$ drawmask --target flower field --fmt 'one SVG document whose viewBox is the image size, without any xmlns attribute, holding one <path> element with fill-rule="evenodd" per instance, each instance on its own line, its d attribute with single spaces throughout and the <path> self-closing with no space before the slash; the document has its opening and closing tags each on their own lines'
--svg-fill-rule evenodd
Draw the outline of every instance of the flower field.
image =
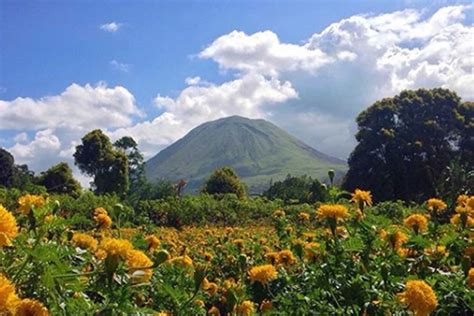
<svg viewBox="0 0 474 316">
<path fill-rule="evenodd" d="M 0 206 L 0 315 L 285 315 L 332 314 L 349 315 L 471 315 L 474 309 L 474 196 L 459 196 L 451 207 L 439 199 L 431 199 L 420 205 L 401 205 L 393 203 L 372 204 L 370 192 L 356 190 L 351 197 L 324 204 L 316 204 L 309 209 L 277 209 L 267 218 L 242 226 L 203 225 L 174 228 L 147 224 L 134 226 L 123 223 L 117 212 L 98 205 L 89 211 L 90 227 L 79 225 L 55 199 L 32 195 L 22 195 L 13 207 Z"/>
</svg>

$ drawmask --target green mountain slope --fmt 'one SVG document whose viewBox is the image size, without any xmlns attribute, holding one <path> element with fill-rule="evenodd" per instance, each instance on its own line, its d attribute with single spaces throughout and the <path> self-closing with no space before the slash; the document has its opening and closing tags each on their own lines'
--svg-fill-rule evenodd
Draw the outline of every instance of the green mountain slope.
<svg viewBox="0 0 474 316">
<path fill-rule="evenodd" d="M 248 187 L 251 193 L 258 193 L 267 188 L 270 182 L 284 179 L 288 174 L 295 175 L 301 175 L 305 174 L 324 180 L 327 176 L 327 171 L 331 168 L 341 175 L 346 169 L 346 165 L 344 161 L 326 155 L 305 144 L 271 123 L 261 119 L 253 120 L 237 116 L 233 116 L 202 124 L 192 130 L 184 137 L 160 152 L 146 163 L 146 175 L 152 181 L 158 178 L 165 178 L 175 181 L 183 178 L 188 180 L 187 192 L 196 192 L 201 187 L 203 182 L 215 168 L 226 166 L 232 166 Z"/>
</svg>

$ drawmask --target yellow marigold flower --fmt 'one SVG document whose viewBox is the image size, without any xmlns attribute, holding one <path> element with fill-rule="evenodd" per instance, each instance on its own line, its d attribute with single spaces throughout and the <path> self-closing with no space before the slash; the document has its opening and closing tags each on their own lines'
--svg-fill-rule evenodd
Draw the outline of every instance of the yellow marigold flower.
<svg viewBox="0 0 474 316">
<path fill-rule="evenodd" d="M 185 255 L 177 257 L 176 257 L 172 259 L 171 260 L 170 262 L 176 265 L 182 266 L 185 267 L 189 267 L 193 266 L 193 262 L 191 258 L 189 256 Z"/>
<path fill-rule="evenodd" d="M 469 196 L 464 194 L 460 195 L 459 195 L 457 199 L 457 205 L 460 206 L 465 206 L 467 201 L 469 198 Z"/>
<path fill-rule="evenodd" d="M 286 215 L 284 211 L 279 209 L 277 211 L 276 209 L 273 213 L 273 217 L 276 218 L 284 217 Z"/>
<path fill-rule="evenodd" d="M 160 242 L 159 238 L 158 238 L 154 235 L 150 235 L 145 237 L 145 240 L 148 244 L 148 250 L 153 251 L 159 247 L 161 242 Z"/>
<path fill-rule="evenodd" d="M 219 316 L 221 315 L 219 309 L 215 306 L 214 306 L 210 308 L 208 312 L 209 315 L 212 316 Z"/>
<path fill-rule="evenodd" d="M 319 207 L 317 211 L 317 215 L 318 219 L 323 220 L 328 219 L 332 219 L 337 221 L 341 221 L 349 215 L 348 210 L 345 206 L 336 204 L 324 204 Z"/>
<path fill-rule="evenodd" d="M 43 196 L 26 194 L 26 195 L 20 197 L 18 201 L 19 207 L 19 211 L 26 215 L 30 212 L 33 207 L 35 208 L 39 208 L 45 205 L 46 201 Z"/>
<path fill-rule="evenodd" d="M 468 286 L 472 289 L 474 288 L 474 268 L 470 268 L 469 272 L 468 273 L 468 277 L 467 282 Z"/>
<path fill-rule="evenodd" d="M 474 258 L 474 246 L 469 246 L 467 247 L 466 247 L 464 251 L 464 255 L 470 258 Z"/>
<path fill-rule="evenodd" d="M 213 295 L 217 294 L 219 288 L 217 284 L 213 282 L 207 282 L 207 283 L 204 288 L 210 296 L 215 296 Z"/>
<path fill-rule="evenodd" d="M 13 284 L 2 274 L 0 274 L 0 316 L 1 314 L 2 316 L 4 312 L 8 316 L 8 312 L 13 310 L 17 298 L 15 294 L 15 288 Z"/>
<path fill-rule="evenodd" d="M 229 278 L 225 280 L 223 284 L 224 289 L 229 290 L 231 288 L 235 287 L 236 285 L 236 283 L 234 279 L 233 278 Z"/>
<path fill-rule="evenodd" d="M 0 204 L 0 247 L 7 246 L 11 246 L 11 240 L 15 238 L 18 234 L 18 229 L 15 217 L 9 212 Z"/>
<path fill-rule="evenodd" d="M 463 216 L 464 217 L 466 222 L 465 226 L 468 227 L 474 227 L 474 218 L 466 214 L 456 214 L 452 216 L 450 220 L 451 224 L 455 225 L 459 225 L 462 221 Z"/>
<path fill-rule="evenodd" d="M 355 189 L 355 191 L 352 195 L 351 201 L 358 205 L 362 210 L 364 206 L 372 206 L 372 199 L 371 192 L 369 191 L 364 191 L 359 189 Z"/>
<path fill-rule="evenodd" d="M 36 300 L 30 299 L 23 299 L 16 305 L 15 316 L 46 316 L 50 315 L 48 309 L 40 302 Z"/>
<path fill-rule="evenodd" d="M 297 261 L 296 257 L 294 255 L 291 250 L 285 249 L 287 250 L 283 250 L 278 253 L 278 262 L 286 265 L 290 265 L 296 263 Z"/>
<path fill-rule="evenodd" d="M 242 239 L 236 239 L 231 242 L 239 248 L 242 248 L 244 244 L 244 240 Z"/>
<path fill-rule="evenodd" d="M 99 216 L 97 215 L 103 214 L 108 215 L 108 213 L 105 208 L 101 207 L 97 207 L 99 208 L 95 208 L 93 214 L 94 212 L 94 216 Z"/>
<path fill-rule="evenodd" d="M 71 242 L 76 246 L 83 249 L 88 249 L 92 251 L 96 250 L 98 245 L 98 241 L 96 239 L 89 235 L 82 233 L 74 233 L 73 238 L 72 236 Z"/>
<path fill-rule="evenodd" d="M 129 251 L 133 250 L 133 246 L 132 245 L 128 240 L 122 239 L 108 238 L 104 238 L 100 243 L 98 251 L 102 251 L 105 255 L 105 257 L 112 256 L 119 256 L 123 259 L 125 259 L 126 258 Z"/>
<path fill-rule="evenodd" d="M 403 232 L 402 231 L 397 229 L 397 230 L 390 232 L 388 232 L 385 238 L 390 244 L 392 248 L 393 249 L 397 250 L 401 248 L 408 240 L 408 236 Z"/>
<path fill-rule="evenodd" d="M 267 265 L 262 265 L 251 268 L 249 272 L 249 276 L 251 281 L 254 282 L 256 281 L 261 283 L 261 284 L 265 285 L 270 281 L 277 278 L 278 273 L 277 272 L 274 266 L 270 264 L 265 264 Z"/>
<path fill-rule="evenodd" d="M 260 311 L 263 313 L 265 313 L 273 309 L 273 305 L 271 301 L 266 299 L 265 300 L 264 299 L 260 305 Z"/>
<path fill-rule="evenodd" d="M 308 232 L 306 232 L 301 235 L 306 238 L 310 241 L 316 237 L 316 234 L 314 233 Z"/>
<path fill-rule="evenodd" d="M 404 220 L 405 225 L 415 231 L 415 233 L 422 232 L 426 230 L 428 225 L 428 218 L 421 214 L 412 214 Z"/>
<path fill-rule="evenodd" d="M 272 264 L 277 265 L 279 262 L 279 253 L 277 252 L 269 252 L 265 254 L 265 258 L 271 262 Z"/>
<path fill-rule="evenodd" d="M 126 262 L 127 266 L 132 274 L 134 281 L 142 283 L 147 282 L 151 279 L 153 272 L 151 268 L 147 269 L 145 268 L 153 266 L 153 261 L 141 251 L 137 250 L 128 250 L 126 257 Z M 143 274 L 137 276 L 137 275 L 133 273 L 137 271 L 143 271 Z"/>
<path fill-rule="evenodd" d="M 435 259 L 440 259 L 444 257 L 446 257 L 450 254 L 446 251 L 446 247 L 442 245 L 437 245 L 437 246 L 433 248 L 429 248 L 425 249 L 426 254 Z"/>
<path fill-rule="evenodd" d="M 195 300 L 194 303 L 196 305 L 203 308 L 205 307 L 205 305 L 204 301 L 197 299 L 199 300 Z"/>
<path fill-rule="evenodd" d="M 111 227 L 112 223 L 112 219 L 106 214 L 99 214 L 95 216 L 94 215 L 94 220 L 99 228 L 102 228 L 107 229 Z"/>
<path fill-rule="evenodd" d="M 436 309 L 438 303 L 436 295 L 430 286 L 425 282 L 421 280 L 411 280 L 406 283 L 405 287 L 405 291 L 399 294 L 401 301 L 417 316 L 427 316 Z"/>
<path fill-rule="evenodd" d="M 242 316 L 248 316 L 252 315 L 255 311 L 255 307 L 253 302 L 248 300 L 246 300 L 236 307 L 236 309 L 237 315 Z"/>
<path fill-rule="evenodd" d="M 320 244 L 316 242 L 310 242 L 305 245 L 305 250 L 306 256 L 310 258 L 310 259 L 314 259 L 318 256 L 317 251 L 320 246 Z"/>
<path fill-rule="evenodd" d="M 172 314 L 168 312 L 164 311 L 160 311 L 162 312 L 155 313 L 154 316 L 172 316 Z"/>
<path fill-rule="evenodd" d="M 474 211 L 474 196 L 470 196 L 466 202 L 466 206 L 472 211 Z"/>
<path fill-rule="evenodd" d="M 213 255 L 211 253 L 205 252 L 204 255 L 205 260 L 208 262 L 212 261 L 213 257 Z"/>
<path fill-rule="evenodd" d="M 300 220 L 305 221 L 309 221 L 310 219 L 310 214 L 305 212 L 300 212 L 298 216 Z"/>
<path fill-rule="evenodd" d="M 443 201 L 440 199 L 434 198 L 432 198 L 427 201 L 428 209 L 433 212 L 440 212 L 446 209 L 447 208 L 447 204 Z"/>
</svg>

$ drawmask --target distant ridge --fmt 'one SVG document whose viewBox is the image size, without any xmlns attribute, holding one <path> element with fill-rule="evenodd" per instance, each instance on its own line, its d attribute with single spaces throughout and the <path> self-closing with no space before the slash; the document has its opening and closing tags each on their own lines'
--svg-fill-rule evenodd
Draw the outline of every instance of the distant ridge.
<svg viewBox="0 0 474 316">
<path fill-rule="evenodd" d="M 183 178 L 188 181 L 187 191 L 197 192 L 205 180 L 215 168 L 226 166 L 232 166 L 248 187 L 250 193 L 260 193 L 268 187 L 271 181 L 283 180 L 288 174 L 297 175 L 305 174 L 323 180 L 327 178 L 327 171 L 332 168 L 340 175 L 347 169 L 345 162 L 318 151 L 271 123 L 262 119 L 250 119 L 238 116 L 231 116 L 202 124 L 192 130 L 185 136 L 160 152 L 155 156 L 147 161 L 145 169 L 147 177 L 152 181 L 162 177 L 175 181 Z"/>
</svg>

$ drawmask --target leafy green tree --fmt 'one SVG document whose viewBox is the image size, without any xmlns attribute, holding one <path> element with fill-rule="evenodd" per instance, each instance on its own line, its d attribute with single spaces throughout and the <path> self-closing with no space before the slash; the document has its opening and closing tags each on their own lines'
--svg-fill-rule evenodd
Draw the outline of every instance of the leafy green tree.
<svg viewBox="0 0 474 316">
<path fill-rule="evenodd" d="M 386 98 L 376 102 L 357 117 L 358 130 L 356 137 L 358 144 L 349 158 L 349 170 L 344 181 L 343 187 L 350 191 L 358 188 L 371 190 L 376 200 L 392 200 L 396 199 L 422 201 L 437 194 L 436 184 L 440 179 L 441 172 L 446 169 L 454 158 L 459 156 L 472 157 L 472 136 L 467 136 L 466 120 L 469 120 L 468 127 L 472 122 L 472 105 L 463 104 L 455 92 L 438 88 L 429 90 L 425 89 L 404 91 L 393 98 Z M 466 158 L 465 166 L 472 169 L 472 158 Z M 470 119 L 466 113 L 471 113 Z"/>
<path fill-rule="evenodd" d="M 245 188 L 243 184 L 240 180 L 238 176 L 232 168 L 228 167 L 224 167 L 215 170 L 209 178 L 204 184 L 203 193 L 214 194 L 221 194 L 232 193 L 236 194 L 240 198 L 246 197 L 246 192 Z"/>
<path fill-rule="evenodd" d="M 41 173 L 37 181 L 38 184 L 44 186 L 49 193 L 60 193 L 69 194 L 73 196 L 78 196 L 81 190 L 80 183 L 75 179 L 74 179 L 72 171 L 68 164 L 64 162 L 62 162 L 50 168 L 46 171 Z"/>
<path fill-rule="evenodd" d="M 2 148 L 0 148 L 0 186 L 11 187 L 14 181 L 14 171 L 15 173 L 14 157 L 6 150 Z"/>
<path fill-rule="evenodd" d="M 109 137 L 104 134 L 101 130 L 97 129 L 85 135 L 82 139 L 82 144 L 78 145 L 74 154 L 75 163 L 82 172 L 94 178 L 93 184 L 95 188 L 96 193 L 100 194 L 109 193 L 116 193 L 120 195 L 126 194 L 129 188 L 128 169 L 128 160 L 126 155 L 121 151 L 115 149 L 110 141 Z"/>
<path fill-rule="evenodd" d="M 286 179 L 282 181 L 278 181 L 272 184 L 263 194 L 265 196 L 270 199 L 280 199 L 286 202 L 309 203 L 313 203 L 317 201 L 325 201 L 327 197 L 327 191 L 321 183 L 317 180 L 307 176 L 293 177 L 289 174 Z"/>
<path fill-rule="evenodd" d="M 115 142 L 114 145 L 115 147 L 127 156 L 128 162 L 128 173 L 130 185 L 130 191 L 133 192 L 137 190 L 141 185 L 145 183 L 144 158 L 142 154 L 138 148 L 138 145 L 133 138 L 128 136 L 124 136 Z"/>
</svg>

